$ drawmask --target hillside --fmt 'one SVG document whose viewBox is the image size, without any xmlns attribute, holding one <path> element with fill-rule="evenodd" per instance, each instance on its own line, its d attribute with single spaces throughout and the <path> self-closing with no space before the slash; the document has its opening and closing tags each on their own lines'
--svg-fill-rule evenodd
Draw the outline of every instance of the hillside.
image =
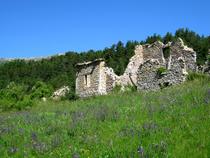
<svg viewBox="0 0 210 158">
<path fill-rule="evenodd" d="M 120 76 L 124 73 L 132 56 L 133 58 L 136 45 L 142 44 L 146 46 L 157 41 L 162 41 L 162 43 L 166 45 L 171 42 L 176 42 L 179 37 L 183 39 L 185 45 L 191 47 L 196 53 L 196 63 L 202 67 L 204 63 L 208 60 L 210 61 L 209 55 L 210 45 L 210 36 L 202 36 L 188 29 L 179 29 L 173 34 L 169 32 L 162 36 L 156 34 L 147 37 L 147 39 L 143 41 L 129 41 L 124 45 L 120 40 L 118 43 L 104 49 L 95 51 L 93 49 L 86 52 L 74 52 L 70 51 L 63 54 L 60 54 L 43 58 L 16 59 L 8 60 L 10 59 L 0 59 L 0 110 L 6 111 L 12 109 L 22 110 L 34 105 L 35 100 L 44 98 L 48 98 L 58 89 L 64 86 L 68 86 L 70 90 L 69 94 L 63 99 L 69 100 L 73 100 L 77 98 L 75 91 L 75 87 L 76 73 L 79 71 L 75 64 L 86 61 L 92 61 L 99 58 L 103 58 L 105 60 L 106 66 L 113 69 L 115 74 Z M 163 53 L 166 57 L 170 54 L 169 50 L 163 48 Z"/>
<path fill-rule="evenodd" d="M 36 102 L 36 106 L 32 107 L 30 110 L 18 112 L 2 112 L 0 115 L 0 156 L 5 157 L 72 157 L 76 158 L 81 157 L 168 157 L 198 157 L 207 158 L 210 154 L 210 137 L 209 133 L 210 129 L 210 83 L 209 79 L 202 79 L 187 82 L 181 85 L 167 88 L 157 92 L 144 93 L 136 92 L 131 92 L 121 93 L 116 90 L 109 95 L 105 96 L 93 97 L 88 99 L 73 101 L 72 102 L 66 101 L 57 102 L 53 101 L 41 102 Z"/>
</svg>

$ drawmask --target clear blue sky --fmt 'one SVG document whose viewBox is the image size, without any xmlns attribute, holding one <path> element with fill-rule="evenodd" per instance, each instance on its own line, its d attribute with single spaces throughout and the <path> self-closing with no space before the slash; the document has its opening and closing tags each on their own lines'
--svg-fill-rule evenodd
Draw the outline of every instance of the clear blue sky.
<svg viewBox="0 0 210 158">
<path fill-rule="evenodd" d="M 206 36 L 210 34 L 210 0 L 121 0 L 0 0 L 0 57 L 35 57 L 51 55 L 71 50 L 74 51 L 85 51 L 91 49 L 95 50 L 110 46 L 120 40 L 124 42 L 128 40 L 143 40 L 149 35 L 156 33 L 163 35 L 168 31 L 173 33 L 177 28 L 186 27 L 197 32 L 198 33 Z"/>
</svg>

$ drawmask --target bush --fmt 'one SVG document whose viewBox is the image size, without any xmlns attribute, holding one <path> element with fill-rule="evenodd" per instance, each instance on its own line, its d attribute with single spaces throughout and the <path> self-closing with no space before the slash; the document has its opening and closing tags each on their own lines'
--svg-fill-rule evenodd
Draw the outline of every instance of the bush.
<svg viewBox="0 0 210 158">
<path fill-rule="evenodd" d="M 24 95 L 26 92 L 27 87 L 24 85 L 17 84 L 13 82 L 12 82 L 4 89 L 3 90 L 3 95 L 7 98 L 9 98 L 16 101 L 22 99 Z"/>
<path fill-rule="evenodd" d="M 29 95 L 25 95 L 27 96 L 24 96 L 24 98 L 16 103 L 15 106 L 16 109 L 20 110 L 24 109 L 28 107 L 31 107 L 33 105 L 33 101 L 31 99 Z"/>
<path fill-rule="evenodd" d="M 122 88 L 122 86 L 118 85 L 117 85 L 112 89 L 112 93 L 117 93 L 121 92 Z"/>
<path fill-rule="evenodd" d="M 129 86 L 125 86 L 124 89 L 125 92 L 136 92 L 137 91 L 137 87 L 136 86 L 128 85 Z"/>
<path fill-rule="evenodd" d="M 77 93 L 71 91 L 71 90 L 65 95 L 67 96 L 62 97 L 61 100 L 77 100 L 79 97 L 75 94 Z"/>
<path fill-rule="evenodd" d="M 31 101 L 29 96 L 26 96 L 27 91 L 27 86 L 14 83 L 15 82 L 11 82 L 6 88 L 1 90 L 0 93 L 0 108 L 5 111 L 14 108 L 20 110 L 24 108 L 32 105 L 32 101 Z"/>
<path fill-rule="evenodd" d="M 38 81 L 32 88 L 31 95 L 31 99 L 39 99 L 45 97 L 50 97 L 53 91 L 53 88 L 50 86 L 44 83 L 45 82 Z"/>
<path fill-rule="evenodd" d="M 166 74 L 167 70 L 165 67 L 161 67 L 157 69 L 157 76 L 160 77 Z"/>
<path fill-rule="evenodd" d="M 137 91 L 137 87 L 133 85 L 121 86 L 122 85 L 117 85 L 113 88 L 112 93 L 117 94 L 125 92 L 136 92 Z"/>
<path fill-rule="evenodd" d="M 9 98 L 2 97 L 0 100 L 0 107 L 1 111 L 5 111 L 10 109 L 14 107 L 13 106 L 15 105 L 15 102 L 14 101 L 9 99 Z"/>
</svg>

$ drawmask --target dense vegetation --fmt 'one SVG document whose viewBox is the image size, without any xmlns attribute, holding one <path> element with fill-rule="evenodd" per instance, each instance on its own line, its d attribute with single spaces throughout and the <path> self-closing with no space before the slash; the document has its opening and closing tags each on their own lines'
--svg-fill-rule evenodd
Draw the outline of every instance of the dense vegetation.
<svg viewBox="0 0 210 158">
<path fill-rule="evenodd" d="M 9 62 L 4 62 L 0 64 L 0 109 L 3 107 L 4 110 L 9 109 L 14 107 L 20 109 L 29 105 L 33 105 L 31 103 L 34 99 L 38 98 L 47 97 L 56 89 L 66 85 L 71 88 L 71 94 L 69 94 L 69 99 L 75 99 L 74 91 L 75 87 L 76 69 L 75 64 L 81 62 L 97 59 L 95 58 L 104 58 L 108 66 L 113 68 L 116 74 L 121 75 L 124 71 L 128 63 L 130 58 L 134 55 L 134 47 L 138 44 L 152 43 L 159 40 L 165 43 L 176 40 L 176 38 L 181 37 L 188 46 L 193 47 L 197 54 L 197 64 L 203 64 L 207 59 L 208 50 L 210 49 L 210 36 L 206 37 L 198 35 L 194 32 L 187 29 L 178 29 L 174 34 L 168 33 L 164 36 L 156 35 L 150 36 L 144 41 L 139 42 L 135 41 L 129 41 L 125 44 L 119 42 L 109 48 L 105 48 L 104 50 L 95 51 L 91 50 L 87 52 L 80 53 L 72 52 L 68 52 L 63 55 L 54 56 L 50 58 L 46 59 L 42 59 L 37 61 L 33 60 L 16 60 Z"/>
<path fill-rule="evenodd" d="M 199 77 L 195 75 L 190 78 L 196 80 L 187 82 L 181 85 L 164 89 L 158 92 L 144 93 L 131 92 L 121 93 L 116 91 L 109 95 L 90 98 L 85 100 L 79 100 L 72 102 L 65 101 L 57 102 L 50 101 L 44 102 L 36 102 L 36 106 L 32 107 L 30 110 L 18 112 L 5 112 L 0 114 L 0 153 L 1 157 L 41 157 L 71 157 L 75 158 L 100 157 L 106 158 L 119 157 L 196 157 L 208 158 L 210 154 L 209 145 L 210 147 L 210 137 L 209 133 L 210 129 L 210 80 L 206 78 L 194 79 Z"/>
</svg>

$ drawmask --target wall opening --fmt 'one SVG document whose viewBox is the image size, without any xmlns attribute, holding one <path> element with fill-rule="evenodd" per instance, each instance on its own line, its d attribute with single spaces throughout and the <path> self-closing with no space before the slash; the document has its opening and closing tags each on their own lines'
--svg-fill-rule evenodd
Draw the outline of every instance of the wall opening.
<svg viewBox="0 0 210 158">
<path fill-rule="evenodd" d="M 169 58 L 170 54 L 170 47 L 166 47 L 164 48 L 163 49 L 163 54 L 165 59 Z"/>
<path fill-rule="evenodd" d="M 90 87 L 90 74 L 86 74 L 84 77 L 84 83 L 85 87 Z"/>
<path fill-rule="evenodd" d="M 170 68 L 170 47 L 167 47 L 163 48 L 163 55 L 166 61 L 166 67 L 167 69 Z"/>
</svg>

